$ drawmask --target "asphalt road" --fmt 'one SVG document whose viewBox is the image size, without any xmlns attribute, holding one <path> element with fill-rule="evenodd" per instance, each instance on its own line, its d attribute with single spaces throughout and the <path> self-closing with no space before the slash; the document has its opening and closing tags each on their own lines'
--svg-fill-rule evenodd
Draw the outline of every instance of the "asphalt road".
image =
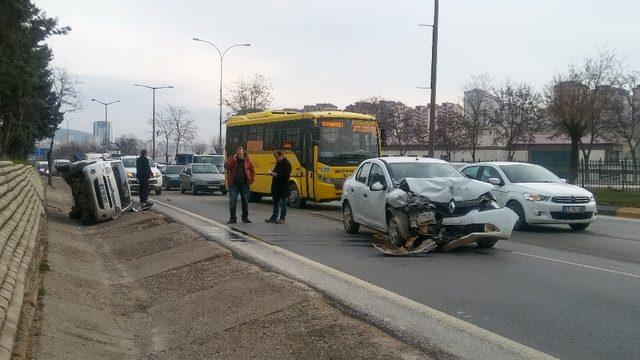
<svg viewBox="0 0 640 360">
<path fill-rule="evenodd" d="M 265 224 L 263 220 L 271 214 L 271 204 L 267 201 L 250 204 L 250 214 L 254 224 L 237 224 L 235 228 L 261 239 L 424 304 L 531 347 L 563 359 L 625 359 L 638 358 L 640 351 L 640 221 L 602 217 L 585 232 L 573 232 L 564 226 L 542 226 L 515 233 L 510 241 L 501 241 L 492 249 L 481 249 L 471 245 L 450 253 L 430 253 L 409 257 L 395 257 L 383 256 L 371 246 L 371 242 L 381 242 L 380 236 L 364 228 L 356 235 L 345 234 L 341 222 L 329 218 L 341 218 L 336 204 L 309 204 L 305 210 L 291 209 L 285 225 Z M 151 197 L 222 223 L 228 219 L 228 198 L 219 195 L 207 196 L 182 195 L 177 192 L 167 192 Z"/>
</svg>

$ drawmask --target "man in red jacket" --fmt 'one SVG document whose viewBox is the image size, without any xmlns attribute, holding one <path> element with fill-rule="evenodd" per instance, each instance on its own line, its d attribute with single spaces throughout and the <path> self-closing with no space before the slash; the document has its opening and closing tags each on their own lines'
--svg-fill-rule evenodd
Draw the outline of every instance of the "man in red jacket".
<svg viewBox="0 0 640 360">
<path fill-rule="evenodd" d="M 226 223 L 231 224 L 237 223 L 236 210 L 238 194 L 240 195 L 242 204 L 242 221 L 245 223 L 250 223 L 248 211 L 248 204 L 250 192 L 249 186 L 254 182 L 255 176 L 255 169 L 249 157 L 244 151 L 243 147 L 236 148 L 236 153 L 228 158 L 225 162 L 224 166 L 227 171 L 226 180 L 230 198 L 230 220 Z"/>
</svg>

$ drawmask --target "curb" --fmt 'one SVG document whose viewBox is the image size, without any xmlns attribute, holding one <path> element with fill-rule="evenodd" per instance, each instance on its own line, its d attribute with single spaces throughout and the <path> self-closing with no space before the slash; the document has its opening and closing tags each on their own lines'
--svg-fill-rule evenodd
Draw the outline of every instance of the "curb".
<svg viewBox="0 0 640 360">
<path fill-rule="evenodd" d="M 160 201 L 154 201 L 158 205 L 154 209 L 175 221 L 191 227 L 207 238 L 231 250 L 236 257 L 249 260 L 265 268 L 301 282 L 320 292 L 350 315 L 370 323 L 404 341 L 429 353 L 437 358 L 450 358 L 473 359 L 481 358 L 502 359 L 553 359 L 549 355 L 499 335 L 367 282 L 284 249 L 264 242 L 217 222 Z"/>
<path fill-rule="evenodd" d="M 619 207 L 608 205 L 598 205 L 597 210 L 600 215 L 604 215 L 625 218 L 640 219 L 640 208 L 626 207 Z"/>
</svg>

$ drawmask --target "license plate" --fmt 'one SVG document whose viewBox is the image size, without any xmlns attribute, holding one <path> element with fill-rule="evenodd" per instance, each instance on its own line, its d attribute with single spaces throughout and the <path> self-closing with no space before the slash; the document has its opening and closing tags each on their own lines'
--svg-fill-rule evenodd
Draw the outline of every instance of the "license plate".
<svg viewBox="0 0 640 360">
<path fill-rule="evenodd" d="M 564 206 L 563 208 L 563 212 L 568 213 L 576 213 L 585 212 L 585 206 Z"/>
</svg>

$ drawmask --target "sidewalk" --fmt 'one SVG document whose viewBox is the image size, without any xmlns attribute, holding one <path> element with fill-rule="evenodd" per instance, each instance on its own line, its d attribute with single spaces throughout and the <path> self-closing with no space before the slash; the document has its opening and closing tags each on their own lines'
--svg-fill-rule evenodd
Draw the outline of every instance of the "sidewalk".
<svg viewBox="0 0 640 360">
<path fill-rule="evenodd" d="M 56 182 L 57 189 L 48 189 L 48 252 L 47 257 L 50 270 L 44 274 L 42 306 L 37 332 L 32 341 L 30 358 L 64 359 L 73 358 L 110 359 L 348 359 L 423 359 L 427 355 L 399 341 L 370 325 L 354 319 L 336 309 L 317 293 L 305 286 L 251 264 L 233 258 L 228 250 L 205 240 L 202 236 L 182 225 L 169 222 L 161 215 L 151 212 L 127 214 L 118 220 L 85 228 L 69 220 L 66 214 L 70 205 L 70 196 L 64 183 Z"/>
</svg>

